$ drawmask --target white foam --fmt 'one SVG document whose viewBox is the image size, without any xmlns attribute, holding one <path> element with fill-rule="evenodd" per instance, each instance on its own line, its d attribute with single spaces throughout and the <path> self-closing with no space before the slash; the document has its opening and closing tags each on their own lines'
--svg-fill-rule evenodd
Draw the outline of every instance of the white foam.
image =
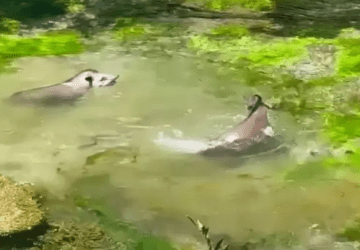
<svg viewBox="0 0 360 250">
<path fill-rule="evenodd" d="M 209 146 L 208 142 L 203 140 L 185 139 L 166 137 L 163 132 L 158 133 L 158 138 L 153 142 L 159 146 L 166 148 L 173 151 L 185 153 L 197 153 L 206 149 L 210 147 Z"/>
<path fill-rule="evenodd" d="M 263 131 L 264 134 L 268 136 L 273 137 L 275 134 L 271 126 L 267 126 Z"/>
<path fill-rule="evenodd" d="M 226 134 L 223 140 L 230 143 L 235 141 L 235 140 L 239 139 L 239 134 L 236 132 L 231 132 L 233 133 Z"/>
</svg>

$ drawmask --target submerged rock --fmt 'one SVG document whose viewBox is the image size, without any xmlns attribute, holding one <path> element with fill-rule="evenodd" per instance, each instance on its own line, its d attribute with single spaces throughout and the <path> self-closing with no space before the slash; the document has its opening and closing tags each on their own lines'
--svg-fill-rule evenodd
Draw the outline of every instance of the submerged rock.
<svg viewBox="0 0 360 250">
<path fill-rule="evenodd" d="M 273 18 L 274 22 L 282 27 L 275 34 L 288 36 L 295 35 L 323 37 L 331 38 L 337 36 L 342 28 L 349 27 L 359 27 L 360 23 L 360 5 L 359 1 L 349 0 L 305 0 L 301 1 L 291 0 L 276 0 L 274 11 L 268 13 L 268 17 Z"/>
<path fill-rule="evenodd" d="M 62 249 L 85 249 L 89 250 L 94 249 L 101 249 L 105 250 L 109 249 L 118 249 L 115 242 L 111 239 L 101 227 L 95 224 L 81 223 L 73 221 L 68 221 L 57 223 L 55 222 L 51 224 L 52 229 L 47 232 L 43 237 L 41 246 L 32 248 L 32 250 L 39 250 Z"/>
<path fill-rule="evenodd" d="M 87 2 L 87 7 L 99 17 L 107 16 L 150 16 L 155 15 L 161 12 L 167 11 L 173 6 L 179 5 L 185 1 L 181 0 L 131 0 L 133 1 L 125 0 L 92 0 Z"/>
<path fill-rule="evenodd" d="M 20 232 L 30 230 L 41 223 L 44 218 L 44 214 L 39 208 L 37 203 L 34 199 L 34 194 L 32 188 L 28 185 L 20 185 L 13 182 L 9 179 L 5 177 L 0 175 L 0 235 L 1 237 Z"/>
<path fill-rule="evenodd" d="M 288 71 L 294 75 L 297 79 L 306 80 L 310 80 L 315 78 L 324 77 L 330 76 L 334 74 L 335 70 L 336 63 L 335 58 L 336 51 L 336 47 L 332 45 L 319 45 L 315 46 L 308 46 L 309 59 L 300 62 L 288 68 Z"/>
</svg>

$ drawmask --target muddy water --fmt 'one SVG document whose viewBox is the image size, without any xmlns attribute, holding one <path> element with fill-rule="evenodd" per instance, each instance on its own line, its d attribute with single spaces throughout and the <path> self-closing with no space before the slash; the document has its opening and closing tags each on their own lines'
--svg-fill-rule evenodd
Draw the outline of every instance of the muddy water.
<svg viewBox="0 0 360 250">
<path fill-rule="evenodd" d="M 185 57 L 162 58 L 148 58 L 104 52 L 100 53 L 87 53 L 76 57 L 26 58 L 17 61 L 18 73 L 0 75 L 0 96 L 4 98 L 19 90 L 57 83 L 67 79 L 82 69 L 94 68 L 102 72 L 120 76 L 117 84 L 111 88 L 95 89 L 88 94 L 86 98 L 74 106 L 65 106 L 56 108 L 14 107 L 0 103 L 0 172 L 19 181 L 32 182 L 60 198 L 76 187 L 81 195 L 89 197 L 101 197 L 104 204 L 113 208 L 117 217 L 135 222 L 141 227 L 178 239 L 182 235 L 197 234 L 184 215 L 200 219 L 209 226 L 214 234 L 227 234 L 236 241 L 247 237 L 253 232 L 266 234 L 289 231 L 300 232 L 315 223 L 320 224 L 330 230 L 335 230 L 354 217 L 358 211 L 360 200 L 357 186 L 345 180 L 325 180 L 302 183 L 285 182 L 283 178 L 284 170 L 294 165 L 295 158 L 287 156 L 241 161 L 218 161 L 180 154 L 164 150 L 151 143 L 161 131 L 176 136 L 180 132 L 187 137 L 203 137 L 214 136 L 243 118 L 246 114 L 242 96 L 254 93 L 255 89 L 232 84 L 232 80 L 225 77 L 218 77 L 214 66 Z M 286 114 L 271 112 L 270 116 L 275 128 L 282 131 L 286 137 L 297 134 L 298 127 L 291 117 Z M 88 157 L 120 145 L 127 149 L 120 153 L 108 153 L 87 162 Z M 219 98 L 212 92 L 226 87 L 231 94 L 226 98 Z M 256 89 L 267 99 L 272 95 L 265 89 Z M 97 175 L 100 179 L 105 176 L 106 184 L 97 182 Z M 76 184 L 77 179 L 94 176 Z M 96 139 L 98 145 L 92 145 Z"/>
</svg>

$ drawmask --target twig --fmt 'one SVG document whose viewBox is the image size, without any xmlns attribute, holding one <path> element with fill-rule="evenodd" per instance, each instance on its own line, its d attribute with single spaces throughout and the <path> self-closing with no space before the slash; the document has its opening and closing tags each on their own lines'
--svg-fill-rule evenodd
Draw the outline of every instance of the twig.
<svg viewBox="0 0 360 250">
<path fill-rule="evenodd" d="M 204 236 L 206 240 L 207 244 L 209 248 L 209 250 L 229 250 L 230 246 L 230 245 L 225 246 L 225 248 L 222 247 L 222 244 L 224 239 L 221 239 L 215 246 L 215 248 L 212 247 L 211 241 L 209 237 L 209 228 L 204 226 L 199 220 L 194 221 L 191 217 L 187 215 L 187 217 L 199 230 Z"/>
</svg>

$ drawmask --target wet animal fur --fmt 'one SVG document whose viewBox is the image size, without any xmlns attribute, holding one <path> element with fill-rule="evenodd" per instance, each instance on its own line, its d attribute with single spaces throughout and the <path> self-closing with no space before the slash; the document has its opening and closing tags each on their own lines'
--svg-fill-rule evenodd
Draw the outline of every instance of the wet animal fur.
<svg viewBox="0 0 360 250">
<path fill-rule="evenodd" d="M 163 133 L 159 133 L 158 138 L 154 142 L 159 145 L 179 152 L 191 154 L 199 154 L 204 156 L 231 157 L 240 157 L 254 155 L 275 150 L 282 145 L 282 141 L 279 136 L 274 136 L 272 129 L 269 124 L 267 115 L 267 111 L 270 107 L 262 102 L 262 98 L 258 95 L 254 95 L 250 101 L 248 108 L 249 112 L 247 117 L 241 122 L 216 138 L 211 140 L 184 138 L 176 138 L 166 137 Z"/>
<path fill-rule="evenodd" d="M 117 77 L 110 75 L 101 74 L 96 70 L 91 69 L 87 69 L 80 72 L 74 76 L 60 84 L 51 85 L 32 89 L 18 92 L 13 94 L 8 100 L 13 104 L 22 104 L 55 105 L 66 103 L 70 104 L 73 103 L 83 96 L 93 87 L 97 87 L 110 86 L 115 84 Z"/>
<path fill-rule="evenodd" d="M 264 103 L 259 95 L 254 95 L 248 106 L 249 113 L 247 118 L 209 143 L 214 145 L 198 153 L 207 156 L 240 156 L 256 154 L 276 148 L 282 143 L 278 138 L 273 136 L 273 132 L 268 120 L 267 111 L 270 107 Z"/>
</svg>

